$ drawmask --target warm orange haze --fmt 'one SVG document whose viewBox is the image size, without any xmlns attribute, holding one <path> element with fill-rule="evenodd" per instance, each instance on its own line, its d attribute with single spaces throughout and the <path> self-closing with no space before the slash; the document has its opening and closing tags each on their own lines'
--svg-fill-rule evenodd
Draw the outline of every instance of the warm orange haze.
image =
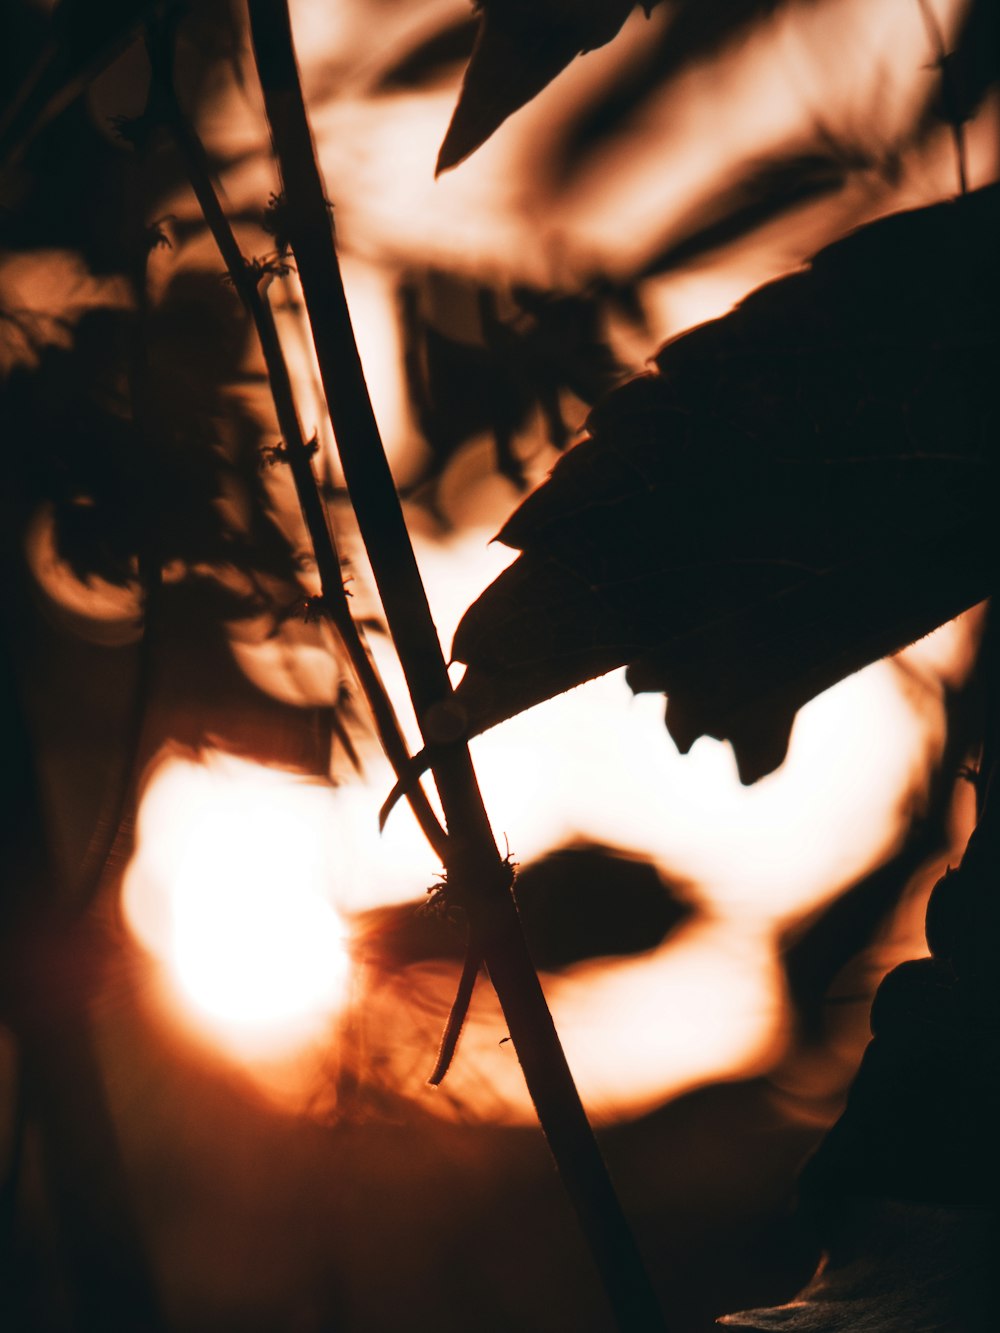
<svg viewBox="0 0 1000 1333">
<path fill-rule="evenodd" d="M 496 829 L 527 862 L 582 839 L 641 854 L 690 884 L 696 914 L 652 952 L 633 958 L 582 963 L 545 981 L 551 1005 L 586 1103 L 601 1120 L 633 1117 L 700 1083 L 764 1072 L 785 1054 L 792 1023 L 778 958 L 779 933 L 801 923 L 896 848 L 909 807 L 924 800 L 928 775 L 943 746 L 942 683 L 957 684 L 969 666 L 977 619 L 966 617 L 906 653 L 899 663 L 878 664 L 817 700 L 801 713 L 789 759 L 779 772 L 751 788 L 741 787 L 727 749 L 706 738 L 681 759 L 662 729 L 658 699 L 632 696 L 618 675 L 584 686 L 478 740 L 473 751 Z M 458 977 L 457 967 L 411 965 L 396 976 L 351 972 L 349 922 L 362 909 L 418 901 L 437 869 L 408 810 L 398 810 L 380 839 L 376 821 L 386 782 L 333 787 L 210 751 L 198 756 L 165 756 L 153 770 L 140 810 L 137 849 L 124 883 L 126 916 L 140 941 L 164 964 L 178 1001 L 230 1054 L 249 1062 L 335 1043 L 345 1004 L 365 1030 L 372 1066 L 398 1090 L 450 1115 L 530 1124 L 532 1112 L 513 1053 L 501 1045 L 503 1019 L 483 986 L 443 1103 L 425 1090 L 436 1035 L 424 1007 L 443 1017 Z M 910 912 L 911 930 L 892 945 L 899 958 L 923 951 L 918 913 Z M 317 1097 L 315 1065 L 294 1090 L 283 1080 L 282 1095 L 303 1102 Z M 650 1023 L 649 1014 L 686 1014 L 679 1024 Z"/>
<path fill-rule="evenodd" d="M 791 1029 L 777 953 L 780 932 L 809 916 L 892 851 L 943 747 L 942 685 L 955 686 L 969 669 L 974 620 L 913 648 L 899 665 L 876 665 L 803 710 L 785 767 L 752 789 L 740 788 L 726 748 L 705 739 L 682 761 L 661 729 L 659 700 L 633 696 L 615 676 L 545 704 L 475 743 L 474 754 L 495 831 L 522 864 L 581 838 L 648 857 L 691 886 L 696 915 L 647 957 L 580 964 L 545 984 L 587 1104 L 601 1118 L 633 1117 L 694 1084 L 763 1071 L 780 1058 Z M 300 43 L 361 352 L 381 427 L 401 482 L 419 472 L 423 450 L 407 393 L 397 291 L 406 267 L 439 269 L 469 280 L 550 284 L 633 271 L 710 203 L 722 180 L 765 151 L 809 138 L 813 116 L 855 115 L 863 87 L 879 112 L 852 131 L 876 144 L 904 122 L 925 90 L 927 32 L 918 7 L 887 3 L 805 6 L 672 83 L 561 182 L 546 164 L 589 96 L 640 54 L 663 15 L 633 16 L 617 42 L 574 66 L 461 169 L 433 181 L 432 162 L 455 95 L 454 81 L 406 92 L 378 84 L 417 33 L 432 34 L 458 5 L 412 4 L 394 11 L 382 45 L 373 46 L 364 4 L 295 11 Z M 439 965 L 411 966 L 412 977 L 348 983 L 350 914 L 389 903 L 419 902 L 438 868 L 406 810 L 397 810 L 381 840 L 373 829 L 390 780 L 384 766 L 327 790 L 208 752 L 152 768 L 125 890 L 126 913 L 139 938 L 165 965 L 178 994 L 229 1049 L 304 1037 L 328 1041 L 345 1004 L 355 1006 L 376 1047 L 383 1004 L 404 1008 L 415 990 L 445 1012 L 457 974 Z M 721 312 L 753 285 L 803 256 L 846 224 L 952 189 L 953 149 L 946 133 L 914 156 L 891 193 L 875 173 L 848 192 L 798 209 L 778 227 L 642 286 L 649 338 L 621 321 L 607 330 L 635 365 L 666 336 Z M 460 449 L 440 482 L 438 504 L 458 532 L 437 534 L 419 514 L 415 533 L 436 620 L 445 645 L 463 609 L 511 556 L 486 542 L 519 496 L 494 470 L 485 438 Z M 498 1047 L 503 1025 L 483 987 L 454 1072 L 448 1112 L 526 1121 L 532 1114 L 511 1051 Z M 258 688 L 302 705 L 334 698 L 340 680 L 318 636 L 287 626 L 278 639 L 256 640 L 235 626 L 233 654 Z M 226 83 L 201 114 L 206 141 L 236 164 L 222 177 L 233 205 L 274 188 L 262 129 L 246 92 Z M 271 286 L 305 419 L 330 449 L 293 275 Z M 435 1036 L 423 1013 L 413 1027 L 396 1015 L 388 1066 L 406 1094 L 420 1097 Z M 996 167 L 992 118 L 985 110 L 967 134 L 971 175 L 986 179 Z M 537 480 L 554 458 L 540 419 L 517 444 Z M 287 477 L 273 469 L 266 479 L 292 539 L 303 540 Z M 176 265 L 214 263 L 208 238 L 155 256 L 165 275 Z M 855 53 L 849 64 L 832 58 L 832 24 Z M 379 654 L 398 699 L 406 695 L 389 653 Z M 902 955 L 922 947 L 917 913 L 911 937 L 896 944 Z M 650 1023 L 648 1014 L 685 1012 L 685 1024 Z M 179 195 L 170 210 L 182 217 L 194 201 Z M 284 913 L 282 929 L 268 928 L 269 913 Z M 360 566 L 355 595 L 369 596 Z"/>
<path fill-rule="evenodd" d="M 608 1333 L 601 1294 L 538 1128 L 539 1118 L 487 970 L 481 968 L 456 1054 L 440 1088 L 427 1085 L 462 972 L 467 923 L 447 895 L 443 866 L 404 799 L 378 824 L 395 779 L 331 610 L 272 394 L 273 375 L 174 141 L 144 147 L 134 125 L 150 85 L 150 52 L 140 34 L 83 83 L 67 114 L 94 159 L 75 170 L 58 138 L 0 180 L 0 398 L 37 378 L 56 424 L 9 439 L 28 480 L 10 507 L 18 570 L 11 652 L 59 911 L 102 960 L 91 991 L 45 954 L 43 994 L 81 993 L 66 1050 L 87 1046 L 131 1200 L 122 1231 L 142 1237 L 166 1321 L 147 1333 L 386 1333 L 399 1327 L 448 1333 Z M 725 40 L 709 34 L 672 68 L 669 35 L 693 10 L 688 0 L 635 6 L 612 41 L 576 59 L 455 168 L 434 176 L 476 28 L 468 0 L 291 0 L 289 14 L 363 371 L 445 660 L 462 617 L 519 554 L 492 538 L 584 433 L 588 411 L 652 365 L 656 351 L 872 220 L 979 190 L 1000 178 L 1000 94 L 994 82 L 958 130 L 939 115 L 942 58 L 963 36 L 973 0 L 761 0 Z M 468 745 L 498 851 L 519 871 L 515 896 L 568 1064 L 660 1293 L 676 1303 L 676 1333 L 707 1333 L 722 1312 L 790 1298 L 812 1274 L 819 1242 L 791 1216 L 800 1165 L 839 1115 L 869 1037 L 869 1008 L 881 978 L 906 959 L 926 958 L 925 904 L 973 830 L 983 671 L 984 603 L 815 696 L 797 712 L 785 761 L 754 785 L 741 785 L 732 747 L 705 734 L 682 756 L 664 726 L 664 695 L 631 691 L 622 667 L 477 733 Z M 283 251 L 281 186 L 248 32 L 232 44 L 214 3 L 178 22 L 174 83 L 275 329 L 352 613 L 415 755 L 424 744 L 337 452 L 308 314 L 306 269 Z M 0 1148 L 15 1164 L 0 1185 L 0 1252 L 21 1190 L 48 1315 L 71 1290 L 53 1220 L 35 1201 L 62 1167 L 23 1133 L 26 1076 L 0 1010 Z M 2 230 L 35 188 L 47 227 L 37 233 Z M 137 421 L 170 459 L 137 463 Z M 585 504 L 594 549 L 605 539 L 600 493 Z M 118 263 L 119 236 L 144 236 L 142 262 Z M 17 0 L 28 36 L 52 6 Z M 941 458 L 962 451 L 942 408 Z M 703 515 L 706 550 L 725 510 Z M 78 1073 L 51 1096 L 71 1107 Z"/>
</svg>

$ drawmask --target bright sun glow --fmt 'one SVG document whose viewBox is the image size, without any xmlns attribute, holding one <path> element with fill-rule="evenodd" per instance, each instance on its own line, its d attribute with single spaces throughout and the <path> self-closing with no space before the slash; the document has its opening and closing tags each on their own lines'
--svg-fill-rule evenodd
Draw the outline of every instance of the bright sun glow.
<svg viewBox="0 0 1000 1333">
<path fill-rule="evenodd" d="M 891 851 L 943 741 L 942 682 L 958 683 L 967 667 L 976 619 L 967 615 L 903 654 L 907 669 L 881 662 L 849 679 L 801 710 L 786 765 L 753 788 L 740 787 L 728 747 L 704 740 L 682 759 L 662 726 L 662 699 L 632 696 L 618 672 L 575 690 L 479 738 L 474 745 L 478 772 L 501 846 L 505 834 L 522 864 L 581 837 L 634 851 L 689 882 L 699 914 L 656 948 L 636 957 L 595 959 L 542 980 L 588 1112 L 607 1122 L 638 1115 L 703 1082 L 750 1075 L 770 1066 L 787 1043 L 789 1014 L 778 950 L 779 933 L 816 910 Z M 426 1082 L 437 1038 L 457 982 L 457 964 L 415 963 L 392 972 L 355 970 L 348 956 L 341 916 L 383 904 L 419 902 L 437 866 L 407 809 L 398 809 L 380 838 L 376 813 L 390 781 L 387 771 L 340 788 L 207 750 L 162 758 L 143 793 L 136 854 L 125 879 L 125 909 L 133 931 L 160 961 L 190 1023 L 248 1068 L 264 1090 L 298 1103 L 317 1094 L 313 1057 L 352 1060 L 334 1037 L 334 1021 L 351 994 L 366 1056 L 360 1074 L 441 1114 L 527 1124 L 534 1114 L 489 986 L 480 984 L 445 1098 L 428 1098 Z M 478 536 L 447 550 L 420 545 L 423 567 L 443 630 L 508 555 Z M 271 1079 L 273 1064 L 304 1057 L 303 1072 L 278 1090 Z M 662 1014 L 684 1014 L 684 1022 L 659 1022 Z"/>
<path fill-rule="evenodd" d="M 465 0 L 387 6 L 373 42 L 370 5 L 353 0 L 325 6 L 294 0 L 294 22 L 310 99 L 310 115 L 336 217 L 347 294 L 379 425 L 401 488 L 423 476 L 428 458 L 407 375 L 402 282 L 439 271 L 485 291 L 523 284 L 573 293 L 598 277 L 632 278 L 713 222 L 717 200 L 764 163 L 827 155 L 835 122 L 861 161 L 881 162 L 937 76 L 920 7 L 882 0 L 778 8 L 771 22 L 689 68 L 578 152 L 578 123 L 644 64 L 672 17 L 634 13 L 615 42 L 576 62 L 457 171 L 435 178 L 434 159 L 455 100 L 457 74 L 416 88 L 381 81 L 414 42 L 468 16 Z M 689 888 L 694 914 L 658 946 L 635 956 L 592 959 L 541 978 L 587 1110 L 608 1122 L 649 1112 L 690 1087 L 770 1069 L 791 1037 L 781 942 L 897 847 L 944 747 L 947 691 L 963 682 L 978 631 L 968 615 L 901 655 L 849 678 L 800 711 L 786 764 L 751 789 L 740 786 L 730 748 L 703 737 L 683 759 L 668 740 L 660 696 L 633 697 L 620 671 L 571 691 L 475 739 L 472 754 L 497 839 L 523 866 L 566 844 L 589 841 L 640 855 Z M 349 959 L 343 920 L 373 907 L 420 903 L 439 866 L 404 804 L 378 834 L 377 810 L 393 782 L 387 766 L 362 747 L 365 777 L 338 788 L 209 751 L 161 758 L 142 796 L 136 854 L 126 874 L 123 905 L 133 932 L 162 965 L 175 1011 L 257 1074 L 264 1061 L 332 1049 L 358 1083 L 417 1100 L 434 1114 L 527 1125 L 535 1116 L 491 988 L 478 985 L 457 1060 L 440 1097 L 425 1088 L 438 1037 L 457 985 L 458 963 L 434 958 L 393 967 Z M 608 337 L 625 340 L 624 360 L 638 369 L 664 338 L 722 313 L 759 283 L 798 267 L 805 257 L 867 217 L 938 198 L 954 189 L 953 147 L 943 128 L 925 160 L 908 148 L 896 173 L 854 169 L 842 189 L 796 207 L 751 239 L 645 278 L 637 288 L 643 319 L 612 316 Z M 470 438 L 446 460 L 434 501 L 453 536 L 433 532 L 427 513 L 407 508 L 434 618 L 446 647 L 464 610 L 515 554 L 488 541 L 520 497 L 496 471 L 493 434 Z M 345 677 L 315 624 L 232 627 L 233 660 L 256 688 L 292 707 L 336 706 Z M 28 536 L 28 561 L 55 622 L 107 645 L 134 641 L 142 628 L 138 592 L 79 577 L 57 548 L 52 510 L 41 510 Z M 222 81 L 200 108 L 199 133 L 218 164 L 234 215 L 248 219 L 277 185 L 264 126 L 238 83 Z M 339 474 L 295 274 L 270 289 L 304 424 L 318 433 L 323 468 Z M 195 238 L 150 256 L 154 282 L 218 265 L 189 189 L 162 204 Z M 982 184 L 996 173 L 995 107 L 985 105 L 966 131 L 969 181 Z M 291 477 L 267 468 L 268 506 L 296 552 L 305 540 Z M 339 534 L 355 575 L 353 610 L 363 619 L 380 616 L 350 519 Z M 92 290 L 64 263 L 70 325 L 91 305 L 119 305 L 129 294 L 107 285 Z M 533 481 L 548 467 L 547 431 L 538 412 L 517 433 Z M 386 636 L 373 634 L 371 648 L 394 701 L 408 693 Z M 965 0 L 935 0 L 947 45 Z M 335 1021 L 350 1000 L 352 1042 L 333 1041 Z M 5 266 L 0 281 L 18 295 L 29 273 Z M 248 389 L 245 404 L 271 432 L 273 420 Z M 841 71 L 831 58 L 846 40 L 854 56 Z M 579 427 L 584 408 L 567 397 L 568 425 Z M 414 749 L 420 742 L 404 704 L 402 724 Z"/>
<path fill-rule="evenodd" d="M 327 789 L 300 778 L 213 753 L 200 763 L 174 756 L 160 764 L 142 804 L 139 851 L 127 874 L 125 909 L 135 933 L 164 962 L 184 1004 L 230 1048 L 255 1052 L 294 1046 L 319 1036 L 343 1000 L 349 971 L 342 921 L 331 900 L 331 884 L 347 870 L 347 857 L 338 857 L 336 832 L 342 828 Z"/>
</svg>

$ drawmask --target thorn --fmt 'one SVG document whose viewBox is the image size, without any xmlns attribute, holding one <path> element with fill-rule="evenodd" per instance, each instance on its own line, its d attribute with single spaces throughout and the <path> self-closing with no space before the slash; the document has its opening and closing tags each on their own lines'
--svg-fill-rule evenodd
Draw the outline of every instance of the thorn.
<svg viewBox="0 0 1000 1333">
<path fill-rule="evenodd" d="M 282 440 L 274 445 L 266 445 L 261 447 L 261 466 L 272 467 L 281 463 L 287 463 L 289 459 L 287 447 Z"/>
<path fill-rule="evenodd" d="M 263 282 L 276 278 L 283 278 L 293 271 L 293 265 L 279 254 L 274 254 L 244 259 L 244 268 L 254 285 L 259 287 Z M 227 272 L 223 280 L 231 285 L 235 285 L 233 276 Z"/>
<path fill-rule="evenodd" d="M 283 257 L 288 254 L 290 247 L 288 236 L 288 213 L 287 206 L 283 193 L 276 193 L 272 192 L 269 197 L 262 223 L 264 230 L 274 238 L 277 252 L 279 256 Z"/>
<path fill-rule="evenodd" d="M 158 122 L 147 111 L 136 116 L 116 115 L 109 118 L 109 123 L 117 138 L 123 142 L 129 144 L 139 152 L 147 147 L 154 132 L 158 126 Z"/>
<path fill-rule="evenodd" d="M 275 445 L 261 447 L 262 464 L 270 467 L 282 463 L 290 463 L 291 453 L 288 447 L 282 440 Z M 314 456 L 319 450 L 318 436 L 314 435 L 311 440 L 303 444 L 302 448 L 308 457 Z"/>
</svg>

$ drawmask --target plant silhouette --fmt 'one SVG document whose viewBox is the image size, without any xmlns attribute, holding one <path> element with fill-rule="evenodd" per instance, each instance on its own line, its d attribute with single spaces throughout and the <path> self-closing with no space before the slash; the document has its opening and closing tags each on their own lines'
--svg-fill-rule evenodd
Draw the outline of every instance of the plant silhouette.
<svg viewBox="0 0 1000 1333">
<path fill-rule="evenodd" d="M 729 742 L 746 785 L 782 765 L 797 712 L 820 692 L 992 596 L 995 578 L 997 225 L 1000 196 L 982 126 L 997 96 L 996 4 L 973 0 L 941 22 L 925 0 L 912 3 L 926 36 L 927 70 L 890 135 L 841 132 L 832 113 L 743 155 L 662 227 L 623 240 L 620 265 L 578 247 L 519 267 L 393 252 L 378 278 L 394 295 L 409 423 L 422 444 L 396 487 L 349 314 L 318 126 L 321 96 L 299 78 L 305 5 L 61 0 L 49 15 L 21 0 L 12 9 L 0 118 L 0 428 L 6 441 L 4 706 L 13 739 L 4 832 L 0 1015 L 13 1052 L 9 1166 L 0 1192 L 3 1312 L 18 1329 L 188 1328 L 158 1283 L 118 1134 L 92 1013 L 126 950 L 107 909 L 132 843 L 142 769 L 164 741 L 197 747 L 240 730 L 226 709 L 253 708 L 224 655 L 227 636 L 327 654 L 336 686 L 258 716 L 263 757 L 328 774 L 338 746 L 356 771 L 377 736 L 398 779 L 382 815 L 404 794 L 446 872 L 434 896 L 441 918 L 398 947 L 466 961 L 431 1083 L 444 1080 L 482 972 L 492 981 L 536 1110 L 596 1267 L 594 1328 L 702 1330 L 669 1307 L 647 1236 L 637 1245 L 572 1079 L 536 971 L 576 967 L 603 933 L 608 953 L 641 953 L 690 920 L 651 868 L 596 844 L 565 847 L 523 873 L 497 848 L 468 747 L 469 739 L 621 666 L 633 691 L 666 695 L 666 729 L 683 754 L 703 735 Z M 960 864 L 930 896 L 927 957 L 894 969 L 877 991 L 870 1044 L 845 1108 L 800 1179 L 802 1227 L 814 1227 L 827 1265 L 792 1305 L 765 1305 L 725 1321 L 749 1329 L 985 1330 L 989 1325 L 987 1265 L 998 1175 L 991 1127 L 1000 1111 L 991 953 L 997 933 L 996 625 L 989 621 L 977 677 L 977 828 Z M 790 14 L 834 13 L 839 0 L 724 0 L 714 4 L 484 0 L 475 13 L 419 4 L 388 52 L 333 66 L 348 95 L 383 106 L 463 81 L 436 163 L 446 187 L 540 107 L 583 53 L 604 52 L 606 71 L 519 159 L 534 220 L 565 197 L 571 219 L 592 206 L 595 167 L 709 59 L 733 59 Z M 73 875 L 61 874 L 46 819 L 45 760 L 34 753 L 32 655 L 54 654 L 48 621 L 107 650 L 139 644 L 113 800 Z M 447 527 L 447 481 L 478 459 L 510 503 L 498 539 L 520 554 L 464 612 L 450 651 L 466 672 L 452 686 L 401 507 Z M 655 329 L 652 286 L 830 205 L 830 212 L 727 314 L 680 329 Z M 311 438 L 289 366 L 291 319 L 310 329 L 321 429 Z M 365 633 L 392 647 L 423 746 L 411 755 Z M 201 141 L 215 97 L 254 126 L 235 151 Z M 603 890 L 577 896 L 577 931 L 558 932 L 576 874 L 620 886 L 602 933 Z M 375 579 L 353 608 L 343 582 L 344 549 L 362 547 Z M 907 171 L 937 151 L 956 185 L 906 189 Z M 33 1151 L 41 1162 L 45 1223 L 25 1225 Z M 246 167 L 253 198 L 230 204 L 217 181 Z M 259 186 L 269 135 L 276 193 Z M 443 820 L 419 783 L 432 774 Z M 302 1327 L 331 1327 L 325 1308 Z M 750 1283 L 746 1303 L 773 1299 Z"/>
</svg>

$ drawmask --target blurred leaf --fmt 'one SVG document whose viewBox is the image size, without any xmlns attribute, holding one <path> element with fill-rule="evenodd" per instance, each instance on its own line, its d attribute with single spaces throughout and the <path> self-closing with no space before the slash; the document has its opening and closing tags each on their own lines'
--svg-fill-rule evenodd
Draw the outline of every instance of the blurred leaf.
<svg viewBox="0 0 1000 1333">
<path fill-rule="evenodd" d="M 668 243 L 644 265 L 643 273 L 666 273 L 699 259 L 717 249 L 743 239 L 799 206 L 835 194 L 860 176 L 879 177 L 894 185 L 901 179 L 904 154 L 927 143 L 943 121 L 954 125 L 960 137 L 962 124 L 972 119 L 1000 73 L 1000 33 L 997 9 L 992 0 L 976 0 L 969 7 L 953 45 L 940 61 L 939 79 L 933 80 L 926 103 L 896 141 L 864 144 L 858 139 L 840 135 L 817 117 L 811 144 L 800 146 L 800 152 L 752 159 L 729 171 L 727 179 L 718 184 L 708 201 L 700 201 L 690 216 L 673 225 Z M 660 40 L 660 49 L 650 67 L 656 71 L 656 87 L 661 86 L 682 59 L 697 57 L 713 35 L 702 8 L 682 7 Z M 758 0 L 747 0 L 742 8 L 732 3 L 728 14 L 732 23 L 762 15 L 766 6 Z M 634 79 L 628 91 L 635 98 Z"/>
<path fill-rule="evenodd" d="M 123 50 L 145 21 L 158 11 L 176 10 L 178 5 L 159 0 L 104 0 L 96 6 L 84 0 L 63 0 L 54 9 L 45 43 L 36 60 L 10 98 L 0 102 L 0 162 L 16 158 L 40 127 L 80 95 L 89 82 Z"/>
<path fill-rule="evenodd" d="M 214 273 L 179 272 L 145 319 L 145 420 L 135 421 L 129 382 L 135 370 L 136 319 L 132 310 L 89 309 L 59 342 L 37 349 L 35 367 L 16 366 L 0 392 L 0 431 L 10 443 L 5 481 L 27 514 L 46 501 L 55 509 L 58 552 L 82 582 L 93 574 L 121 587 L 131 582 L 137 556 L 153 546 L 161 562 L 181 561 L 188 571 L 233 568 L 252 579 L 268 573 L 285 589 L 278 598 L 290 601 L 299 591 L 294 554 L 268 513 L 268 502 L 260 467 L 260 425 L 233 386 L 242 386 L 246 323 L 236 296 Z M 76 321 L 76 292 L 91 290 L 76 282 L 64 306 Z M 238 614 L 240 597 L 226 594 L 227 614 Z M 252 591 L 242 601 L 254 607 L 262 598 Z M 78 270 L 69 266 L 60 272 L 67 282 Z"/>
<path fill-rule="evenodd" d="M 430 32 L 412 46 L 407 46 L 403 53 L 384 68 L 373 86 L 376 92 L 385 92 L 426 87 L 445 75 L 450 74 L 454 66 L 469 60 L 477 26 L 474 14 L 444 22 L 441 27 L 433 26 Z"/>
<path fill-rule="evenodd" d="M 673 15 L 664 46 L 665 64 L 663 72 L 673 74 L 682 66 L 718 49 L 753 23 L 765 19 L 789 0 L 707 0 L 674 0 L 670 7 Z M 799 0 L 809 5 L 815 0 Z"/>
<path fill-rule="evenodd" d="M 807 270 L 762 287 L 733 312 L 669 343 L 658 355 L 656 372 L 623 385 L 591 414 L 588 438 L 562 458 L 549 480 L 514 513 L 499 538 L 525 552 L 469 609 L 455 634 L 454 657 L 469 666 L 456 694 L 474 734 L 588 679 L 628 663 L 632 689 L 668 693 L 668 730 L 683 751 L 702 733 L 732 741 L 744 781 L 753 781 L 782 762 L 794 713 L 807 700 L 853 671 L 905 645 L 987 595 L 993 586 L 992 499 L 1000 412 L 995 391 L 998 186 L 958 200 L 884 219 L 821 251 Z"/>
<path fill-rule="evenodd" d="M 521 286 L 499 291 L 456 275 L 431 270 L 410 279 L 401 289 L 401 310 L 406 338 L 406 371 L 409 392 L 437 468 L 441 468 L 464 442 L 486 431 L 494 437 L 499 470 L 524 488 L 514 442 L 536 407 L 541 407 L 551 442 L 564 447 L 578 423 L 564 420 L 559 393 L 565 389 L 590 406 L 627 375 L 606 340 L 607 308 L 624 304 L 629 292 L 596 286 L 570 295 Z"/>
<path fill-rule="evenodd" d="M 0 90 L 0 164 L 15 164 L 38 134 L 88 89 L 142 34 L 145 25 L 184 21 L 186 37 L 207 61 L 227 61 L 238 84 L 241 80 L 239 60 L 239 9 L 227 0 L 102 0 L 63 0 L 40 7 L 51 11 L 35 28 L 31 49 L 18 52 L 17 81 Z M 194 100 L 197 88 L 183 90 Z"/>
<path fill-rule="evenodd" d="M 440 151 L 437 167 L 438 173 L 456 165 L 481 145 L 508 116 L 532 99 L 582 52 L 603 46 L 616 35 L 635 5 L 635 0 L 481 0 L 481 24 L 469 62 L 457 106 Z"/>
<path fill-rule="evenodd" d="M 973 118 L 989 90 L 1000 76 L 1000 17 L 995 0 L 973 0 L 966 10 L 964 20 L 951 50 L 945 53 L 941 63 L 941 78 L 939 90 L 930 107 L 930 115 L 940 121 L 960 125 Z"/>
<path fill-rule="evenodd" d="M 89 272 L 80 255 L 64 250 L 37 249 L 23 253 L 0 252 L 0 380 L 18 365 L 36 369 L 43 349 L 48 346 L 71 347 L 74 328 L 88 311 L 103 309 L 126 309 L 132 304 L 131 290 L 124 278 L 93 275 Z"/>
<path fill-rule="evenodd" d="M 651 861 L 596 843 L 581 840 L 559 848 L 518 868 L 514 890 L 521 922 L 535 966 L 544 971 L 556 971 L 590 959 L 636 956 L 655 948 L 696 914 L 690 885 L 665 876 Z M 393 968 L 428 959 L 463 959 L 466 950 L 462 927 L 441 906 L 405 904 L 368 910 L 356 922 L 366 960 Z"/>
<path fill-rule="evenodd" d="M 481 22 L 454 114 L 439 154 L 438 173 L 456 165 L 482 145 L 509 116 L 536 96 L 580 54 L 604 46 L 616 36 L 634 8 L 642 7 L 648 16 L 660 0 L 480 0 Z M 755 20 L 769 15 L 783 0 L 674 0 L 669 6 L 671 20 L 658 52 L 655 75 L 658 82 L 675 73 L 683 65 L 721 46 Z"/>
<path fill-rule="evenodd" d="M 835 194 L 844 188 L 854 173 L 872 165 L 858 153 L 852 158 L 831 144 L 829 150 L 748 163 L 744 174 L 734 172 L 722 188 L 714 192 L 710 205 L 700 203 L 693 212 L 691 222 L 683 220 L 676 227 L 668 244 L 643 267 L 642 276 L 671 272 L 700 259 L 718 249 L 744 239 L 796 208 Z"/>
<path fill-rule="evenodd" d="M 550 972 L 592 958 L 637 955 L 660 946 L 671 933 L 695 915 L 688 887 L 679 882 L 670 883 L 651 861 L 592 843 L 582 842 L 557 849 L 519 869 L 513 891 L 535 966 Z"/>
</svg>

